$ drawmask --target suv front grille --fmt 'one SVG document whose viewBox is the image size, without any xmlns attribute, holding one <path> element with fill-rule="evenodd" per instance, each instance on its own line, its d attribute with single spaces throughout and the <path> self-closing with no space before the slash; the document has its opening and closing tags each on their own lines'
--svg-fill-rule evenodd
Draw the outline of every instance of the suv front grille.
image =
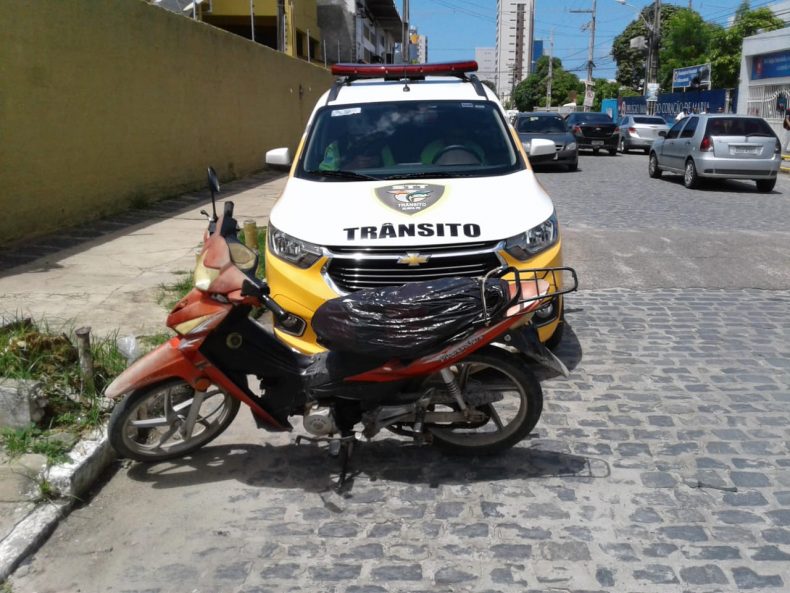
<svg viewBox="0 0 790 593">
<path fill-rule="evenodd" d="M 413 247 L 328 247 L 331 257 L 325 272 L 338 290 L 345 292 L 351 292 L 362 289 L 404 284 L 413 281 L 422 281 L 457 276 L 474 277 L 481 276 L 502 264 L 496 253 L 499 242 L 480 242 L 449 245 L 438 245 Z M 399 259 L 410 254 L 429 257 L 427 262 L 411 266 L 405 263 L 398 263 Z"/>
</svg>

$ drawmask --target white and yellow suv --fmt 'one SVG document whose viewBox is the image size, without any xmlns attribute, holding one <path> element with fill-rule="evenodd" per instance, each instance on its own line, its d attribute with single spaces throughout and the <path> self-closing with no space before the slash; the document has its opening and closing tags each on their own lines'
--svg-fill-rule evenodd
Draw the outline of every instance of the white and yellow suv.
<svg viewBox="0 0 790 593">
<path fill-rule="evenodd" d="M 304 322 L 288 328 L 275 327 L 281 339 L 307 354 L 322 351 L 310 324 L 314 312 L 324 301 L 356 290 L 452 276 L 480 276 L 501 265 L 544 268 L 562 266 L 561 241 L 553 203 L 533 174 L 523 148 L 495 94 L 476 78 L 474 61 L 448 64 L 400 65 L 335 65 L 332 72 L 340 77 L 333 88 L 321 97 L 309 120 L 293 162 L 287 148 L 269 150 L 265 160 L 272 165 L 292 165 L 285 190 L 271 212 L 266 253 L 266 274 L 273 299 Z M 542 341 L 556 344 L 561 334 L 562 296 L 538 312 L 534 320 Z M 553 143 L 539 150 L 555 151 Z"/>
</svg>

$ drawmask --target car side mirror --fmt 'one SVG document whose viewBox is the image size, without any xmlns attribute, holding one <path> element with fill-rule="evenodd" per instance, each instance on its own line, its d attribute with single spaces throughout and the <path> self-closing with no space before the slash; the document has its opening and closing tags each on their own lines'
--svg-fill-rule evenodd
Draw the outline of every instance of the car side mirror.
<svg viewBox="0 0 790 593">
<path fill-rule="evenodd" d="M 529 155 L 534 157 L 554 154 L 556 150 L 554 141 L 541 138 L 536 138 L 531 140 L 530 145 Z"/>
<path fill-rule="evenodd" d="M 266 152 L 265 161 L 267 165 L 283 167 L 289 167 L 291 164 L 291 158 L 290 149 L 286 147 L 272 149 Z"/>
<path fill-rule="evenodd" d="M 667 131 L 663 130 L 662 130 L 657 134 L 661 137 L 666 137 L 667 135 Z"/>
</svg>

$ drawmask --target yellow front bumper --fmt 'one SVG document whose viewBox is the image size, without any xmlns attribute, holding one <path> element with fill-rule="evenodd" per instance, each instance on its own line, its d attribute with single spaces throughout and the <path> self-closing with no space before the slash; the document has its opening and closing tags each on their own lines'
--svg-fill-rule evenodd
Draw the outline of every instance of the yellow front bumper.
<svg viewBox="0 0 790 593">
<path fill-rule="evenodd" d="M 301 269 L 278 258 L 270 253 L 267 244 L 266 255 L 266 275 L 273 299 L 287 311 L 304 319 L 307 327 L 301 336 L 293 336 L 275 327 L 275 332 L 281 340 L 299 351 L 310 354 L 326 350 L 317 343 L 311 324 L 313 314 L 320 305 L 327 300 L 341 295 L 332 290 L 322 274 L 327 258 L 322 258 L 308 269 Z M 520 268 L 535 268 L 558 267 L 563 265 L 560 240 L 555 245 L 525 262 L 518 261 L 504 252 L 498 252 L 505 264 Z M 555 331 L 560 321 L 557 317 L 537 328 L 541 341 L 547 341 Z"/>
</svg>

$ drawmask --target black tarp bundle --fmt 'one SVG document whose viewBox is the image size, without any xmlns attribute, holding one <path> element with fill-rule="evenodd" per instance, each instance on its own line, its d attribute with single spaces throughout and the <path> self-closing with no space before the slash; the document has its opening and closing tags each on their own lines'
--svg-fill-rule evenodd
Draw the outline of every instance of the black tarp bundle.
<svg viewBox="0 0 790 593">
<path fill-rule="evenodd" d="M 480 279 L 453 277 L 438 280 L 410 283 L 405 285 L 363 290 L 327 301 L 318 308 L 312 320 L 312 325 L 320 344 L 331 350 L 353 352 L 381 358 L 415 358 L 437 348 L 440 344 L 461 339 L 472 333 L 484 320 Z M 486 285 L 486 305 L 490 315 L 495 316 L 507 303 L 507 282 L 491 278 Z"/>
</svg>

